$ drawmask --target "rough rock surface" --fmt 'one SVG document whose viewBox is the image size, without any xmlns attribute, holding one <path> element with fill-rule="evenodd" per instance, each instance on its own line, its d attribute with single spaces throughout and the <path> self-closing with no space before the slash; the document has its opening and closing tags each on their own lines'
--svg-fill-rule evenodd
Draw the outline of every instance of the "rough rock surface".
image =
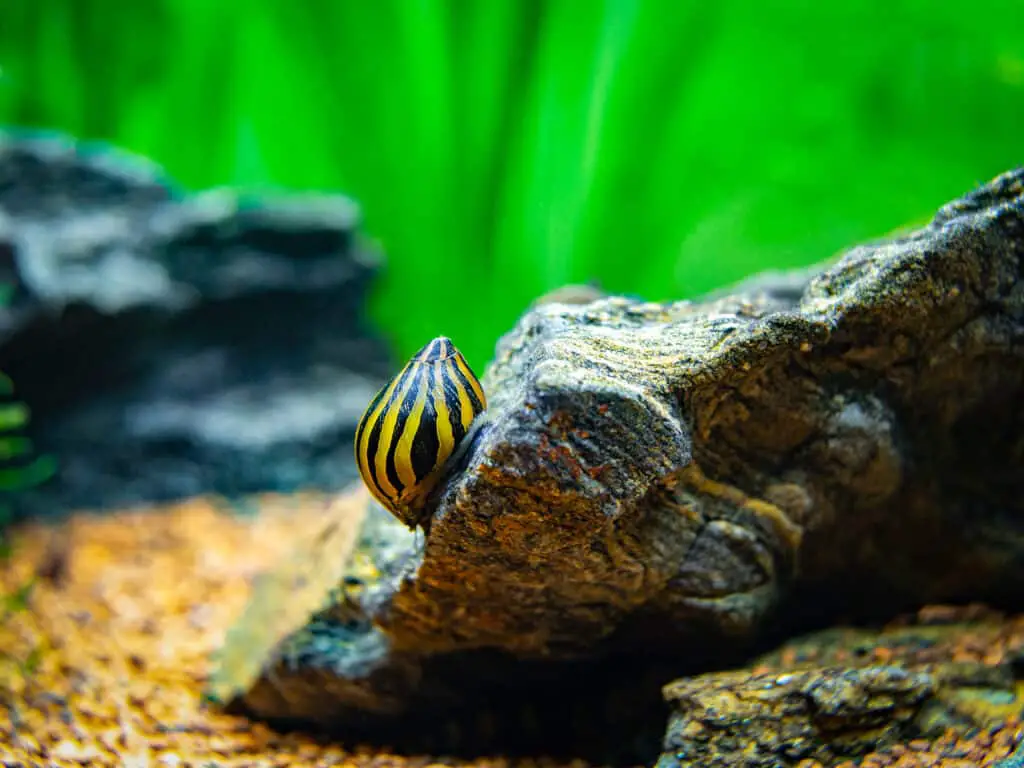
<svg viewBox="0 0 1024 768">
<path fill-rule="evenodd" d="M 71 507 L 115 507 L 214 492 L 230 495 L 304 487 L 338 488 L 356 477 L 349 444 L 362 409 L 392 365 L 385 347 L 361 323 L 364 293 L 380 262 L 377 253 L 359 238 L 359 211 L 352 201 L 339 197 L 253 197 L 220 191 L 186 196 L 151 165 L 104 147 L 87 147 L 62 138 L 0 133 L 0 281 L 13 291 L 0 311 L 0 369 L 9 374 L 33 413 L 32 432 L 39 449 L 56 457 L 60 470 L 55 480 L 19 499 L 21 514 L 46 514 Z"/>
<path fill-rule="evenodd" d="M 711 673 L 673 681 L 663 691 L 672 711 L 658 768 L 721 767 L 757 768 L 817 765 L 833 765 L 915 741 L 921 752 L 932 751 L 926 746 L 950 732 L 969 733 L 1000 726 L 1020 717 L 1024 701 L 1015 675 L 1022 648 L 1018 639 L 1008 639 L 1003 629 L 1005 618 L 980 606 L 962 608 L 933 606 L 878 631 L 844 628 L 822 631 L 790 641 L 739 670 Z"/>
<path fill-rule="evenodd" d="M 732 663 L 767 635 L 843 617 L 884 618 L 929 602 L 980 600 L 1020 605 L 1024 592 L 1024 170 L 1011 172 L 942 209 L 926 228 L 898 239 L 854 248 L 818 272 L 748 283 L 744 293 L 663 305 L 612 297 L 584 304 L 543 303 L 529 311 L 501 342 L 483 380 L 490 407 L 463 464 L 438 490 L 428 535 L 411 536 L 374 505 L 366 519 L 366 533 L 338 603 L 281 646 L 264 676 L 240 701 L 251 713 L 275 719 L 311 719 L 333 727 L 379 715 L 432 719 L 450 708 L 480 714 L 480 702 L 557 699 L 601 705 L 601 693 L 625 684 L 636 695 L 617 713 L 650 719 L 651 683 Z"/>
<path fill-rule="evenodd" d="M 671 719 L 659 768 L 686 766 L 704 768 L 793 766 L 805 758 L 831 762 L 841 758 L 856 757 L 911 739 L 914 716 L 936 694 L 933 676 L 888 665 L 855 669 L 828 668 L 792 673 L 751 676 L 748 670 L 679 681 L 666 689 L 666 695 L 677 709 Z"/>
<path fill-rule="evenodd" d="M 809 280 L 800 295 L 763 289 L 698 303 L 655 305 L 611 298 L 581 306 L 545 305 L 526 315 L 502 341 L 483 381 L 489 397 L 489 422 L 462 471 L 448 484 L 434 516 L 421 565 L 378 618 L 397 647 L 426 653 L 497 646 L 523 657 L 577 656 L 605 643 L 614 648 L 678 651 L 679 644 L 751 637 L 793 590 L 815 594 L 811 610 L 865 612 L 880 616 L 927 602 L 972 599 L 1019 602 L 1024 593 L 1024 294 L 1024 171 L 1009 173 L 940 212 L 928 227 L 897 240 L 855 248 Z"/>
</svg>

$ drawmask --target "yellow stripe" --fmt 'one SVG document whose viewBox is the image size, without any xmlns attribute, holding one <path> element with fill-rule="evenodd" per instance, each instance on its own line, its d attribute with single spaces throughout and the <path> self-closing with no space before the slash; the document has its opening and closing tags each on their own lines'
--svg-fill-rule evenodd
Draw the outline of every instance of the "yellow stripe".
<svg viewBox="0 0 1024 768">
<path fill-rule="evenodd" d="M 395 455 L 396 470 L 400 481 L 407 492 L 416 486 L 416 477 L 412 465 L 412 445 L 422 419 L 429 388 L 429 374 L 426 383 L 420 385 L 413 407 L 405 422 L 403 431 L 398 440 Z M 422 371 L 416 371 L 413 377 L 413 384 L 419 381 Z"/>
<path fill-rule="evenodd" d="M 403 388 L 399 392 L 392 406 L 383 414 L 381 431 L 377 452 L 374 458 L 378 482 L 386 495 L 393 501 L 397 501 L 398 490 L 392 486 L 387 476 L 386 466 L 388 449 L 395 438 L 395 428 L 402 402 L 407 398 L 410 390 L 416 379 L 416 373 L 412 372 Z M 419 363 L 411 363 L 407 368 L 411 366 L 415 367 Z"/>
<path fill-rule="evenodd" d="M 444 365 L 435 366 L 433 395 L 437 413 L 436 429 L 439 445 L 439 451 L 436 463 L 440 463 L 448 457 L 454 448 L 454 437 L 451 425 L 450 414 L 445 399 L 444 385 L 447 371 Z"/>
<path fill-rule="evenodd" d="M 486 408 L 486 398 L 477 378 L 469 367 L 464 357 L 460 353 L 455 355 L 455 360 L 458 366 L 472 387 L 481 405 L 481 410 Z M 479 412 L 474 411 L 474 416 Z"/>
<path fill-rule="evenodd" d="M 446 368 L 445 375 L 450 381 L 455 390 L 460 406 L 460 417 L 464 429 L 468 426 L 467 418 L 472 418 L 472 404 L 469 398 L 468 392 L 462 384 L 461 380 L 456 376 L 454 362 L 450 359 L 444 364 Z"/>
<path fill-rule="evenodd" d="M 389 501 L 381 496 L 372 480 L 369 471 L 369 464 L 374 458 L 368 455 L 370 436 L 376 423 L 380 417 L 382 411 L 387 405 L 395 388 L 400 380 L 402 371 L 400 371 L 387 386 L 386 390 L 373 412 L 364 415 L 365 425 L 358 448 L 357 454 L 360 472 L 364 479 L 364 482 L 378 500 L 385 506 L 389 506 Z M 381 440 L 378 444 L 378 454 L 384 438 L 382 433 Z"/>
</svg>

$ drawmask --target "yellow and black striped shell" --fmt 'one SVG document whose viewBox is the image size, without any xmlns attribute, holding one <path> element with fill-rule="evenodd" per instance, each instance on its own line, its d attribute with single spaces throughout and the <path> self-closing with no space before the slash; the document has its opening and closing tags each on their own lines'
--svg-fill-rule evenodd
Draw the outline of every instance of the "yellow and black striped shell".
<svg viewBox="0 0 1024 768">
<path fill-rule="evenodd" d="M 466 437 L 474 420 L 487 406 L 482 387 L 463 356 L 447 337 L 437 337 L 421 348 L 397 375 L 375 395 L 359 423 L 355 438 L 355 458 L 363 481 L 377 500 L 413 530 L 421 521 L 423 503 L 442 475 L 449 460 Z"/>
</svg>

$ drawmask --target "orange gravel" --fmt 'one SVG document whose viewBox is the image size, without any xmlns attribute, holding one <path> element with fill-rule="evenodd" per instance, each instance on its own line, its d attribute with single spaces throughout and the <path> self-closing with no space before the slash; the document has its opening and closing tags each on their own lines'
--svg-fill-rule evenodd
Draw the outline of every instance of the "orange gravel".
<svg viewBox="0 0 1024 768">
<path fill-rule="evenodd" d="M 128 512 L 108 517 L 76 516 L 57 528 L 35 525 L 20 529 L 13 537 L 13 558 L 0 565 L 0 594 L 11 595 L 37 574 L 26 609 L 10 613 L 0 627 L 0 693 L 6 706 L 0 707 L 0 764 L 8 766 L 175 766 L 201 768 L 228 766 L 426 766 L 436 760 L 403 758 L 356 746 L 321 744 L 304 735 L 279 735 L 262 725 L 204 707 L 200 695 L 211 669 L 211 657 L 245 606 L 253 577 L 289 554 L 289 545 L 303 522 L 313 523 L 325 504 L 322 500 L 269 498 L 262 501 L 259 519 L 239 517 L 203 499 L 161 510 Z M 477 764 L 506 765 L 498 759 Z M 31 672 L 21 665 L 36 659 Z"/>
<path fill-rule="evenodd" d="M 23 609 L 13 608 L 0 625 L 0 764 L 7 766 L 134 766 L 213 768 L 223 766 L 424 766 L 443 763 L 432 757 L 400 757 L 366 747 L 320 743 L 305 734 L 280 735 L 245 718 L 223 715 L 201 703 L 201 692 L 211 672 L 211 653 L 218 649 L 245 606 L 254 577 L 287 555 L 298 530 L 313 525 L 325 502 L 315 497 L 268 497 L 260 501 L 260 517 L 241 517 L 205 499 L 149 511 L 131 511 L 104 517 L 80 515 L 56 526 L 30 525 L 14 532 L 12 558 L 0 564 L 0 592 L 10 604 L 26 581 L 36 579 Z M 1021 737 L 1021 726 L 1010 723 L 967 740 L 951 735 L 934 743 L 916 742 L 861 760 L 860 766 L 984 766 L 1009 753 Z M 444 759 L 444 765 L 510 766 L 510 761 L 496 758 L 472 763 Z M 517 765 L 545 764 L 539 761 L 517 761 Z"/>
</svg>

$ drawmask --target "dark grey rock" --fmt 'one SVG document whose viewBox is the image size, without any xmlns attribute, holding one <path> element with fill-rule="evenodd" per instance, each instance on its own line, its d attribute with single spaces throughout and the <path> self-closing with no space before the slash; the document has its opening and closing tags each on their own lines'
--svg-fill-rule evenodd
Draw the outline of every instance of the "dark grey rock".
<svg viewBox="0 0 1024 768">
<path fill-rule="evenodd" d="M 930 226 L 894 240 L 855 248 L 815 274 L 759 280 L 742 293 L 664 305 L 611 297 L 584 304 L 540 303 L 501 342 L 483 380 L 490 406 L 464 460 L 431 501 L 428 534 L 403 540 L 409 557 L 404 574 L 378 577 L 374 601 L 360 603 L 366 629 L 386 637 L 391 663 L 404 669 L 418 657 L 421 681 L 406 699 L 406 714 L 444 711 L 447 691 L 461 692 L 460 705 L 475 714 L 507 699 L 512 689 L 537 705 L 554 689 L 561 704 L 602 702 L 621 684 L 636 695 L 626 712 L 644 711 L 650 672 L 663 663 L 662 679 L 738 658 L 773 632 L 849 617 L 879 618 L 929 602 L 979 600 L 1020 605 L 1024 597 L 1024 169 L 1006 174 L 941 211 Z M 280 699 L 242 697 L 256 715 L 285 719 L 304 695 L 315 695 L 322 710 L 356 703 L 339 687 L 295 688 L 307 666 L 347 677 L 348 639 L 313 649 L 287 644 L 255 690 L 276 689 Z"/>
<path fill-rule="evenodd" d="M 359 208 L 348 198 L 324 196 L 251 196 L 220 190 L 185 196 L 152 165 L 107 148 L 90 149 L 63 138 L 0 134 L 0 267 L 13 292 L 0 314 L 0 369 L 9 374 L 32 411 L 32 433 L 40 450 L 55 456 L 60 470 L 51 482 L 18 498 L 19 514 L 46 514 L 74 508 L 104 508 L 169 500 L 209 491 L 235 497 L 259 491 L 341 487 L 356 476 L 350 449 L 354 428 L 363 408 L 393 364 L 385 346 L 362 321 L 365 292 L 380 263 L 380 255 L 359 236 Z"/>
</svg>

